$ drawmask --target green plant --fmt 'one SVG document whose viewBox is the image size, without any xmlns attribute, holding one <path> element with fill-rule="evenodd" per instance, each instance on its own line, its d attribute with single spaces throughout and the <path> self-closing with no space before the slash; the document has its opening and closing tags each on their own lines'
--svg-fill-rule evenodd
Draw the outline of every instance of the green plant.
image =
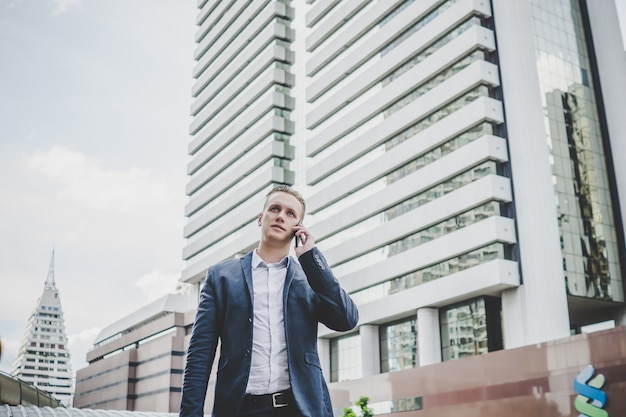
<svg viewBox="0 0 626 417">
<path fill-rule="evenodd" d="M 355 413 L 354 412 L 351 407 L 345 407 L 343 410 L 343 417 L 357 417 Z"/>
<path fill-rule="evenodd" d="M 361 396 L 358 401 L 355 402 L 355 406 L 357 406 L 361 411 L 361 417 L 373 417 L 374 415 L 372 409 L 368 407 L 369 398 L 365 396 Z M 357 417 L 354 411 L 351 407 L 347 407 L 343 409 L 344 413 L 342 417 Z"/>
</svg>

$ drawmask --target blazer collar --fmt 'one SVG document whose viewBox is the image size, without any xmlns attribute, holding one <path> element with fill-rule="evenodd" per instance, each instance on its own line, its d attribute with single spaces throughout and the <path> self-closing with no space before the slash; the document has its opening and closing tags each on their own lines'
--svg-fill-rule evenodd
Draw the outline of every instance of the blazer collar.
<svg viewBox="0 0 626 417">
<path fill-rule="evenodd" d="M 252 267 L 253 251 L 240 258 L 240 261 L 249 296 L 250 302 L 253 303 Z M 291 256 L 288 256 L 287 269 L 286 277 L 284 287 L 283 298 L 284 306 L 286 306 L 288 292 L 292 282 L 297 272 L 297 264 Z"/>
<path fill-rule="evenodd" d="M 259 255 L 256 249 L 255 249 L 251 251 L 252 255 L 251 262 L 251 266 L 253 269 L 257 267 L 261 264 L 269 265 L 259 256 Z M 290 257 L 288 253 L 278 264 L 279 264 L 285 265 L 283 266 L 288 267 L 291 262 L 291 255 Z M 269 264 L 272 265 L 276 265 L 274 264 Z"/>
</svg>

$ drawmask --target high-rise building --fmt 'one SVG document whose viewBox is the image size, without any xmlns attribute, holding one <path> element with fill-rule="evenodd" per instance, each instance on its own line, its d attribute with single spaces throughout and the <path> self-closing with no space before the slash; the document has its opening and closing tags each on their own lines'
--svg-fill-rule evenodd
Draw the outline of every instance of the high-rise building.
<svg viewBox="0 0 626 417">
<path fill-rule="evenodd" d="M 384 0 L 199 1 L 194 74 L 188 193 L 184 281 L 199 286 L 209 265 L 250 251 L 258 242 L 256 219 L 266 192 L 277 183 L 293 184 L 308 199 L 306 222 L 344 287 L 359 305 L 361 321 L 353 332 L 342 335 L 320 327 L 319 349 L 325 375 L 331 382 L 352 381 L 565 338 L 597 323 L 626 324 L 625 292 L 626 144 L 626 59 L 613 0 Z"/>
<path fill-rule="evenodd" d="M 67 406 L 72 405 L 73 389 L 72 372 L 70 360 L 70 356 L 59 292 L 55 285 L 54 264 L 54 251 L 53 251 L 48 273 L 43 292 L 38 301 L 28 321 L 26 331 L 18 352 L 11 374 L 30 384 L 47 392 Z"/>
</svg>

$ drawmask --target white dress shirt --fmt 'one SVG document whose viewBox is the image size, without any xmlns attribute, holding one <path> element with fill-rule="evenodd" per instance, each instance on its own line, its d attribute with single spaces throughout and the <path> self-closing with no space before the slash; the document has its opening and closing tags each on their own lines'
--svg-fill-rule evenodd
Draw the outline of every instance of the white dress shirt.
<svg viewBox="0 0 626 417">
<path fill-rule="evenodd" d="M 251 370 L 246 390 L 247 394 L 258 395 L 278 392 L 290 388 L 283 310 L 283 293 L 289 259 L 288 255 L 278 263 L 268 264 L 263 261 L 255 250 L 252 256 L 253 308 L 253 345 L 251 357 Z"/>
</svg>

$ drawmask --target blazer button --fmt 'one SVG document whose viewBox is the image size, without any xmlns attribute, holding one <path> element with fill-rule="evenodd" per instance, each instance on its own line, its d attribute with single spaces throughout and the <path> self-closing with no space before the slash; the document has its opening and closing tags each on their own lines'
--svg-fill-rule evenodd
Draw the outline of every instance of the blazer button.
<svg viewBox="0 0 626 417">
<path fill-rule="evenodd" d="M 244 355 L 246 357 L 248 357 L 250 353 L 250 350 L 248 349 L 246 349 L 246 351 Z"/>
<path fill-rule="evenodd" d="M 248 320 L 249 325 L 253 324 L 252 323 L 252 318 L 249 317 Z"/>
</svg>

